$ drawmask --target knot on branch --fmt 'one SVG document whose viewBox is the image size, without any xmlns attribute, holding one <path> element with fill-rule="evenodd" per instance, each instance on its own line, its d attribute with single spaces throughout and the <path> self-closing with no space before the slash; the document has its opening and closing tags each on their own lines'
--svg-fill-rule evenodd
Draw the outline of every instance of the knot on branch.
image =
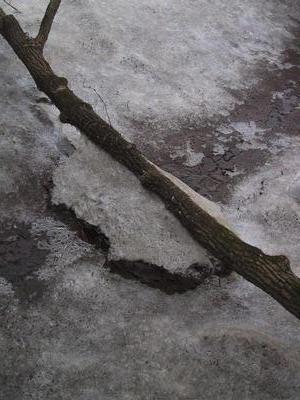
<svg viewBox="0 0 300 400">
<path fill-rule="evenodd" d="M 144 171 L 140 178 L 139 177 L 141 184 L 145 187 L 150 187 L 153 179 L 153 174 L 149 171 Z"/>
<path fill-rule="evenodd" d="M 70 123 L 70 119 L 68 118 L 66 114 L 62 113 L 61 113 L 59 117 L 60 121 L 63 123 Z"/>
<path fill-rule="evenodd" d="M 68 83 L 67 79 L 63 77 L 55 77 L 55 78 L 51 80 L 49 84 L 51 92 L 55 94 L 63 90 L 67 89 Z"/>
<path fill-rule="evenodd" d="M 81 104 L 81 108 L 86 111 L 94 111 L 92 106 L 88 103 L 86 102 L 82 102 Z"/>
<path fill-rule="evenodd" d="M 274 262 L 275 262 L 281 270 L 285 272 L 289 272 L 291 271 L 290 262 L 288 258 L 286 256 L 282 255 L 275 255 L 277 256 L 272 256 L 273 263 Z"/>
<path fill-rule="evenodd" d="M 132 150 L 136 150 L 136 145 L 134 143 L 128 142 L 128 144 L 126 144 L 126 146 L 127 150 L 131 151 Z"/>
</svg>

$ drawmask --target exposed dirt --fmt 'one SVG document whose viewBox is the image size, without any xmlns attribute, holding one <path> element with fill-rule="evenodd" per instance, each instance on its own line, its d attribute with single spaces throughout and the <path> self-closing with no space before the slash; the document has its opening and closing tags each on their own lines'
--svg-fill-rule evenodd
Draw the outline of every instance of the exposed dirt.
<svg viewBox="0 0 300 400">
<path fill-rule="evenodd" d="M 212 270 L 208 267 L 203 266 L 196 264 L 191 266 L 190 269 L 191 274 L 185 276 L 178 273 L 171 273 L 163 267 L 146 263 L 141 260 L 132 262 L 125 260 L 120 260 L 118 261 L 112 261 L 107 263 L 106 265 L 111 272 L 119 275 L 127 279 L 137 281 L 150 287 L 158 289 L 167 294 L 172 295 L 176 293 L 184 293 L 190 290 L 196 289 L 199 285 L 203 283 L 205 279 L 212 275 Z"/>
</svg>

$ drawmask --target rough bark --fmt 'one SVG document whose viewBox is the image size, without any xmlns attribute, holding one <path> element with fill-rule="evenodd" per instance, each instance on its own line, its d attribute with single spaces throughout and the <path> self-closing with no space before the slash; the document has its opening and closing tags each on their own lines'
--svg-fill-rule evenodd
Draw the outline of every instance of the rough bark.
<svg viewBox="0 0 300 400">
<path fill-rule="evenodd" d="M 24 32 L 14 16 L 8 15 L 0 8 L 0 32 L 27 68 L 39 89 L 47 95 L 60 111 L 60 118 L 62 122 L 71 124 L 77 128 L 95 144 L 103 149 L 134 173 L 145 187 L 158 195 L 169 209 L 189 231 L 196 241 L 228 268 L 235 271 L 270 295 L 289 311 L 300 319 L 300 280 L 291 270 L 288 259 L 284 256 L 272 256 L 264 254 L 261 250 L 244 242 L 228 228 L 219 222 L 198 204 L 190 194 L 185 185 L 170 174 L 165 172 L 146 159 L 138 150 L 135 145 L 125 140 L 114 128 L 109 125 L 96 114 L 91 106 L 79 98 L 69 89 L 67 80 L 55 74 L 43 55 L 43 48 L 49 34 L 54 17 L 60 4 L 60 0 L 51 0 L 44 18 L 37 38 L 29 38 Z"/>
<path fill-rule="evenodd" d="M 49 4 L 43 19 L 40 26 L 39 32 L 36 38 L 36 40 L 41 47 L 42 48 L 44 47 L 50 33 L 53 21 L 61 2 L 61 0 L 54 0 L 49 2 Z"/>
</svg>

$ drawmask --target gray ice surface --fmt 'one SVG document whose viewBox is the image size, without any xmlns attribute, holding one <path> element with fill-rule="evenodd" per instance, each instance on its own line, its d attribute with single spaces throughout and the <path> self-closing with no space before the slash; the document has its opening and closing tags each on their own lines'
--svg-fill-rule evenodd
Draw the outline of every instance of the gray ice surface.
<svg viewBox="0 0 300 400">
<path fill-rule="evenodd" d="M 104 254 L 82 240 L 70 227 L 48 212 L 47 194 L 43 187 L 54 177 L 54 201 L 65 200 L 84 220 L 104 226 L 108 216 L 113 226 L 105 227 L 116 251 L 118 238 L 126 241 L 117 248 L 134 257 L 134 241 L 122 235 L 129 231 L 129 224 L 148 225 L 153 212 L 158 220 L 165 214 L 168 230 L 151 225 L 147 234 L 156 236 L 156 227 L 164 245 L 153 255 L 144 231 L 140 232 L 139 245 L 148 261 L 152 256 L 159 264 L 165 256 L 172 267 L 183 268 L 204 254 L 154 196 L 141 191 L 132 176 L 123 172 L 124 182 L 114 175 L 108 157 L 87 144 L 69 127 L 62 127 L 53 107 L 39 101 L 42 96 L 34 86 L 31 78 L 4 40 L 0 40 L 0 207 L 1 229 L 5 234 L 0 243 L 0 400 L 298 400 L 300 398 L 300 323 L 266 294 L 234 274 L 220 281 L 213 277 L 195 290 L 170 296 L 140 283 L 127 280 L 104 269 Z M 93 90 L 94 88 L 105 101 L 110 120 L 128 138 L 139 136 L 146 144 L 149 139 L 137 122 L 150 121 L 156 133 L 159 152 L 160 129 L 163 124 L 171 129 L 181 118 L 193 120 L 226 114 L 244 99 L 246 89 L 254 87 L 272 68 L 289 68 L 283 64 L 281 53 L 294 39 L 292 31 L 300 17 L 298 1 L 192 0 L 155 1 L 155 0 L 63 1 L 45 53 L 58 74 L 69 78 L 73 90 L 92 103 L 103 118 L 108 119 L 103 103 Z M 274 139 L 273 158 L 259 170 L 246 177 L 234 189 L 224 214 L 242 238 L 271 253 L 285 253 L 299 274 L 299 141 L 282 132 Z M 28 32 L 36 32 L 47 1 L 13 1 L 22 13 L 17 15 Z M 264 134 L 250 120 L 235 126 L 241 135 L 247 135 L 251 146 L 257 146 L 257 136 L 263 140 Z M 36 263 L 39 267 L 30 274 L 13 278 L 3 266 L 7 259 L 22 267 Z M 138 205 L 138 214 L 129 209 L 132 220 L 126 221 L 124 205 L 129 197 L 135 202 L 138 194 L 151 207 L 150 215 Z M 185 163 L 201 163 L 201 155 L 184 144 Z M 108 187 L 112 196 L 119 196 L 118 188 L 123 191 L 124 201 L 119 210 L 106 196 Z M 71 156 L 63 140 L 65 138 L 81 143 Z M 102 164 L 110 174 L 112 186 L 100 170 Z M 32 250 L 29 254 L 17 244 L 22 241 Z M 168 238 L 173 243 L 173 252 L 166 252 Z M 225 139 L 231 131 L 227 126 L 222 134 Z M 177 263 L 184 251 L 185 263 Z M 125 222 L 129 223 L 127 231 L 120 228 Z M 232 89 L 241 91 L 237 97 Z M 13 249 L 13 255 L 3 249 Z"/>
</svg>

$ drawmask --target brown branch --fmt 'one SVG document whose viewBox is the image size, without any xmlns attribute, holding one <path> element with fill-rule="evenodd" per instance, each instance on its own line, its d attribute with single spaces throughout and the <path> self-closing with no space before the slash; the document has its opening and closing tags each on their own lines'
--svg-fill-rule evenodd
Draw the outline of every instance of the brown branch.
<svg viewBox="0 0 300 400">
<path fill-rule="evenodd" d="M 90 105 L 79 98 L 69 89 L 67 80 L 55 74 L 43 56 L 42 49 L 29 40 L 14 16 L 6 16 L 0 7 L 0 32 L 27 68 L 36 83 L 38 88 L 45 93 L 60 111 L 60 118 L 62 122 L 70 124 L 77 128 L 84 134 L 96 145 L 100 147 L 135 174 L 144 186 L 159 196 L 168 208 L 183 224 L 199 244 L 228 268 L 234 270 L 246 279 L 269 294 L 300 320 L 300 280 L 291 270 L 288 260 L 285 256 L 270 256 L 265 254 L 259 249 L 244 242 L 233 232 L 221 222 L 217 221 L 208 209 L 199 202 L 199 196 L 182 182 L 153 164 L 142 155 L 133 144 L 129 143 L 117 131 L 98 116 Z"/>
<path fill-rule="evenodd" d="M 35 39 L 42 49 L 43 49 L 50 33 L 55 16 L 59 8 L 61 1 L 62 0 L 51 0 L 48 6 L 43 19 L 40 26 L 39 32 Z"/>
</svg>

